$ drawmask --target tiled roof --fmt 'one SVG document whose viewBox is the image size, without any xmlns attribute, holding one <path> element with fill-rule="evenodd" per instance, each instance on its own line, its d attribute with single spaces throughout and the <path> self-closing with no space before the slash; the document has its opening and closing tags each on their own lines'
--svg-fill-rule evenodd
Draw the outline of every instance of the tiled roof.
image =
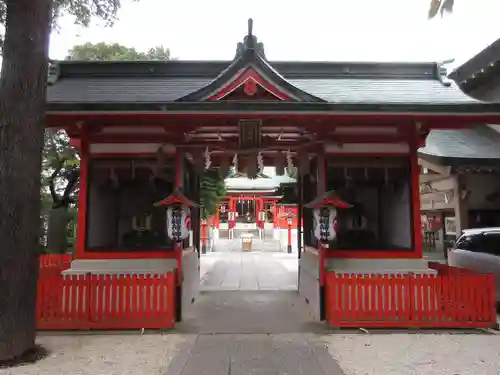
<svg viewBox="0 0 500 375">
<path fill-rule="evenodd" d="M 493 164 L 500 163 L 500 134 L 486 125 L 482 125 L 473 128 L 452 130 L 432 130 L 427 139 L 426 143 L 426 147 L 419 149 L 419 156 L 425 159 L 434 160 L 442 164 L 450 165 L 469 164 Z"/>
<path fill-rule="evenodd" d="M 51 70 L 47 95 L 49 104 L 72 103 L 166 103 L 197 98 L 195 92 L 203 92 L 212 86 L 220 85 L 221 77 L 232 72 L 231 67 L 240 65 L 254 67 L 256 61 L 265 67 L 261 73 L 271 75 L 286 89 L 295 88 L 296 93 L 303 102 L 314 102 L 316 98 L 330 103 L 349 104 L 463 104 L 480 103 L 465 94 L 451 81 L 447 81 L 440 65 L 435 63 L 387 63 L 365 62 L 267 62 L 257 55 L 248 54 L 247 58 L 240 57 L 232 61 L 176 61 L 96 62 L 66 61 L 57 63 Z"/>
<path fill-rule="evenodd" d="M 454 84 L 447 86 L 443 85 L 439 80 L 393 79 L 360 79 L 362 78 L 348 79 L 293 79 L 289 81 L 303 90 L 311 93 L 329 102 L 344 103 L 416 103 L 429 104 L 438 103 L 442 104 L 461 103 L 469 103 L 477 101 L 466 95 Z"/>
<path fill-rule="evenodd" d="M 475 103 L 476 101 L 462 92 L 454 83 L 450 86 L 443 85 L 439 80 L 425 79 L 421 80 L 415 79 L 323 78 L 309 78 L 305 79 L 289 79 L 289 82 L 302 90 L 331 103 L 389 103 L 434 104 Z M 187 77 L 96 77 L 63 79 L 48 87 L 48 103 L 69 103 L 136 102 L 154 103 L 175 101 L 190 93 L 202 88 L 210 82 L 209 78 Z"/>
<path fill-rule="evenodd" d="M 91 77 L 89 78 L 74 78 L 62 79 L 54 85 L 48 87 L 47 95 L 49 103 L 62 102 L 75 102 L 82 103 L 105 102 L 171 102 L 190 93 L 203 87 L 210 82 L 210 79 L 204 78 L 186 78 L 178 77 L 174 78 L 156 77 Z"/>
</svg>

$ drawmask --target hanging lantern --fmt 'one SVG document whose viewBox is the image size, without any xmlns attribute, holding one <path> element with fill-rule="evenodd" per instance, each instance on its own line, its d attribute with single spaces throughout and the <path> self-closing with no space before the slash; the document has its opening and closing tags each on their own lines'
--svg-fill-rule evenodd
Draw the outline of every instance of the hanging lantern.
<svg viewBox="0 0 500 375">
<path fill-rule="evenodd" d="M 258 217 L 260 221 L 265 221 L 266 219 L 266 213 L 263 209 L 262 211 L 259 211 L 259 213 Z"/>
<path fill-rule="evenodd" d="M 351 208 L 352 206 L 339 198 L 334 191 L 330 191 L 319 197 L 304 206 L 304 207 L 313 209 L 314 223 L 313 225 L 314 229 L 314 235 L 318 240 L 322 242 L 323 246 L 327 247 L 329 242 L 336 240 L 339 228 L 339 225 L 337 215 L 337 208 L 344 209 Z"/>
<path fill-rule="evenodd" d="M 173 193 L 166 198 L 154 204 L 155 207 L 167 207 L 166 212 L 166 228 L 168 237 L 176 242 L 180 242 L 188 237 L 191 229 L 191 207 L 199 207 L 198 204 L 188 199 L 179 189 L 175 189 Z"/>
</svg>

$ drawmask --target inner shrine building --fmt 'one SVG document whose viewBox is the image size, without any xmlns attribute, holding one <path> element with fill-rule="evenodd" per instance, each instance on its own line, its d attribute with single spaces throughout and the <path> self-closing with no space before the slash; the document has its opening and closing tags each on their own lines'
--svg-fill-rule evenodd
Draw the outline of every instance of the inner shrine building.
<svg viewBox="0 0 500 375">
<path fill-rule="evenodd" d="M 437 63 L 270 61 L 254 33 L 250 22 L 247 34 L 237 46 L 235 55 L 228 61 L 173 61 L 98 62 L 64 61 L 55 64 L 49 79 L 46 127 L 65 129 L 81 157 L 77 244 L 71 272 L 162 272 L 170 267 L 178 272 L 178 291 L 186 302 L 195 291 L 200 245 L 200 209 L 195 205 L 190 207 L 190 236 L 178 242 L 171 239 L 165 229 L 168 225 L 164 207 L 153 205 L 174 192 L 177 198 L 164 204 L 182 204 L 183 199 L 200 203 L 200 177 L 208 164 L 226 178 L 231 167 L 253 179 L 265 165 L 275 167 L 280 175 L 286 167 L 298 167 L 297 183 L 293 191 L 297 206 L 297 244 L 300 267 L 299 293 L 305 293 L 321 317 L 322 290 L 325 270 L 371 273 L 378 270 L 406 272 L 431 272 L 423 259 L 419 196 L 419 171 L 417 149 L 423 146 L 430 130 L 467 127 L 480 123 L 499 123 L 500 104 L 482 102 L 465 95 L 446 75 L 446 69 Z M 329 237 L 321 243 L 315 234 L 322 222 L 315 209 L 328 206 L 336 207 L 336 215 L 328 219 Z"/>
</svg>

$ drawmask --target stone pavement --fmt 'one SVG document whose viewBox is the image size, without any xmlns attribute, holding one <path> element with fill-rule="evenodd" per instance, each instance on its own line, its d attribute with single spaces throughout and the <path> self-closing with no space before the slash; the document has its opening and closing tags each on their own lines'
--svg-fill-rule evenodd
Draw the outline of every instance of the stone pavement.
<svg viewBox="0 0 500 375">
<path fill-rule="evenodd" d="M 245 290 L 249 291 L 262 290 L 297 290 L 298 266 L 298 260 L 296 254 L 260 252 L 246 252 L 230 253 L 209 253 L 201 257 L 200 266 L 201 291 L 228 291 Z"/>
<path fill-rule="evenodd" d="M 252 252 L 283 252 L 281 249 L 281 244 L 279 240 L 271 238 L 267 238 L 262 240 L 254 236 L 252 240 Z M 214 242 L 213 251 L 216 252 L 242 252 L 242 242 L 241 238 L 229 239 L 220 238 Z"/>
<path fill-rule="evenodd" d="M 278 375 L 339 375 L 343 374 L 338 364 L 331 356 L 325 346 L 320 343 L 317 335 L 327 333 L 327 326 L 322 322 L 314 321 L 309 307 L 298 295 L 298 263 L 297 254 L 289 254 L 277 251 L 280 245 L 273 241 L 256 241 L 253 252 L 240 252 L 239 241 L 219 240 L 216 248 L 222 251 L 205 254 L 200 259 L 201 292 L 194 305 L 184 313 L 183 321 L 177 324 L 174 333 L 191 337 L 171 363 L 166 374 L 171 375 Z"/>
<path fill-rule="evenodd" d="M 184 314 L 182 322 L 176 324 L 175 332 L 179 333 L 226 334 L 267 334 L 300 333 L 312 332 L 317 333 L 327 333 L 327 328 L 324 322 L 314 321 L 310 307 L 301 299 L 295 291 L 224 291 L 220 292 L 202 292 L 193 306 Z"/>
<path fill-rule="evenodd" d="M 182 348 L 170 364 L 165 375 L 285 375 L 343 375 L 341 368 L 328 352 L 326 346 L 322 344 L 317 336 L 305 334 L 293 334 L 267 335 L 258 334 L 254 335 L 198 335 L 193 337 Z"/>
</svg>

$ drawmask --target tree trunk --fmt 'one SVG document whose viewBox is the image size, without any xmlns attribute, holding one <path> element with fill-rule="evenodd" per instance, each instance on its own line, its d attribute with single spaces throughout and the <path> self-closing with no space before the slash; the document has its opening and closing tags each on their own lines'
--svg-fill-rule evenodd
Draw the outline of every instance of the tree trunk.
<svg viewBox="0 0 500 375">
<path fill-rule="evenodd" d="M 6 0 L 7 12 L 2 71 L 0 82 L 0 258 L 0 361 L 16 357 L 34 347 L 35 335 L 35 308 L 37 279 L 38 275 L 40 204 L 40 182 L 41 154 L 43 146 L 46 83 L 48 64 L 48 48 L 51 12 L 51 0 Z"/>
<path fill-rule="evenodd" d="M 68 208 L 65 204 L 63 206 L 55 209 L 51 209 L 49 213 L 48 225 L 47 242 L 47 252 L 52 253 L 57 253 L 59 254 L 67 252 L 67 235 L 68 223 L 70 218 Z"/>
</svg>

